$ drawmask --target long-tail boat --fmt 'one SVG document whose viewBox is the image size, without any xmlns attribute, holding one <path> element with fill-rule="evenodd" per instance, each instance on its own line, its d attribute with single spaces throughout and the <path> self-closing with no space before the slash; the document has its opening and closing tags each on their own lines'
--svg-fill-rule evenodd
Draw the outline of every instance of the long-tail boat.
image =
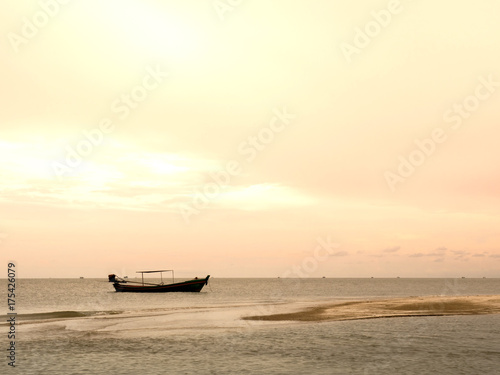
<svg viewBox="0 0 500 375">
<path fill-rule="evenodd" d="M 142 282 L 121 278 L 113 274 L 108 275 L 109 282 L 112 282 L 116 292 L 158 293 L 161 292 L 200 292 L 202 289 L 208 282 L 210 275 L 203 279 L 196 278 L 194 279 L 175 283 L 173 270 L 157 270 L 153 271 L 136 271 L 142 274 Z M 148 283 L 144 282 L 144 273 L 145 274 L 154 273 L 160 273 L 161 283 Z M 172 272 L 172 283 L 166 285 L 163 281 L 163 272 Z"/>
</svg>

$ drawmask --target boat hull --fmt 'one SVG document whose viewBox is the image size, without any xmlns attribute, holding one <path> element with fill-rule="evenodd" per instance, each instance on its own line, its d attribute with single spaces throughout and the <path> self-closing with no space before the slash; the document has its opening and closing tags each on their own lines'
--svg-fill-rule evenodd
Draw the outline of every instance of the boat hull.
<svg viewBox="0 0 500 375">
<path fill-rule="evenodd" d="M 116 282 L 112 284 L 117 292 L 124 292 L 147 293 L 153 293 L 176 292 L 200 292 L 204 286 L 208 283 L 209 275 L 203 279 L 195 279 L 182 282 L 164 285 L 133 285 L 121 282 Z"/>
</svg>

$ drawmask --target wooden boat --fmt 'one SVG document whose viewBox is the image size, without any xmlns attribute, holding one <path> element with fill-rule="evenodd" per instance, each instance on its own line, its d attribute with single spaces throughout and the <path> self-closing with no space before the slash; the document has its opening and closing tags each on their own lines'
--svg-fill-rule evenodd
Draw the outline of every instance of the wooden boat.
<svg viewBox="0 0 500 375">
<path fill-rule="evenodd" d="M 200 292 L 202 289 L 208 282 L 210 275 L 203 279 L 194 278 L 194 279 L 175 283 L 173 270 L 159 270 L 155 271 L 136 271 L 142 274 L 142 282 L 126 280 L 113 274 L 108 275 L 109 282 L 112 282 L 116 292 L 154 293 L 167 292 Z M 157 284 L 149 283 L 144 282 L 144 273 L 160 273 L 161 282 Z M 172 284 L 164 284 L 162 273 L 164 272 L 172 272 Z"/>
</svg>

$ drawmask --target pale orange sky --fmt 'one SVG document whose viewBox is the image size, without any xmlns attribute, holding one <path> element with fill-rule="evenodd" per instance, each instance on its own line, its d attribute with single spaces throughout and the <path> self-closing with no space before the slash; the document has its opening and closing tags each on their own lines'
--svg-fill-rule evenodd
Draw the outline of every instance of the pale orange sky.
<svg viewBox="0 0 500 375">
<path fill-rule="evenodd" d="M 16 261 L 19 277 L 105 277 L 109 273 L 132 275 L 139 269 L 173 268 L 181 276 L 248 277 L 298 276 L 303 277 L 500 277 L 500 114 L 498 110 L 500 98 L 500 2 L 483 0 L 459 3 L 452 1 L 275 1 L 45 0 L 1 4 L 0 136 L 0 245 L 2 262 Z M 318 254 L 318 241 L 339 244 L 326 256 Z"/>
</svg>

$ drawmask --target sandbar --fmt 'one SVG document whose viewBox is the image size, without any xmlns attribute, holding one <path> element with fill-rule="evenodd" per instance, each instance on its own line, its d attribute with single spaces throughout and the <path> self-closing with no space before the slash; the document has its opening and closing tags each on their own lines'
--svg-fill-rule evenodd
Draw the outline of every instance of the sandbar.
<svg viewBox="0 0 500 375">
<path fill-rule="evenodd" d="M 336 321 L 383 318 L 433 316 L 464 315 L 500 314 L 500 295 L 489 295 L 487 296 L 431 296 L 396 298 L 353 301 L 324 304 L 296 312 L 242 317 L 246 320 L 275 321 Z"/>
</svg>

